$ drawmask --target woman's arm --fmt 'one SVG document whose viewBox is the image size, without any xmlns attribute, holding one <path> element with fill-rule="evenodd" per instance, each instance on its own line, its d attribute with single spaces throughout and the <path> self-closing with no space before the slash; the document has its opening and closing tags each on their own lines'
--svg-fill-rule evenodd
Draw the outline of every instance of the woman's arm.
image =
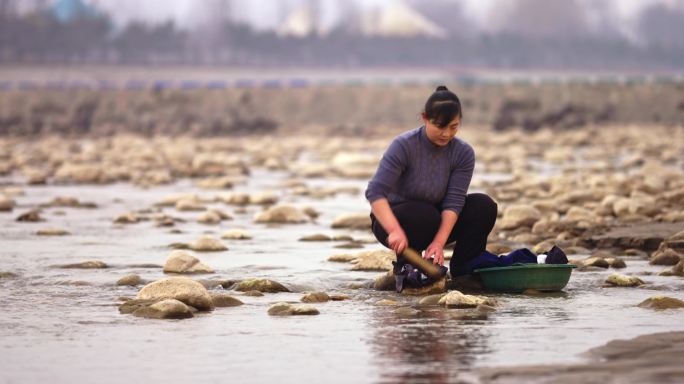
<svg viewBox="0 0 684 384">
<path fill-rule="evenodd" d="M 388 234 L 387 243 L 398 255 L 404 251 L 408 245 L 408 240 L 400 224 L 392 211 L 388 201 L 386 198 L 381 198 L 371 202 L 371 210 L 374 215 Z"/>
<path fill-rule="evenodd" d="M 427 248 L 423 257 L 427 259 L 433 258 L 433 263 L 436 264 L 443 265 L 444 261 L 444 247 L 453 228 L 458 219 L 458 215 L 455 211 L 449 210 L 443 210 L 441 216 L 441 221 L 440 226 L 432 242 Z"/>
</svg>

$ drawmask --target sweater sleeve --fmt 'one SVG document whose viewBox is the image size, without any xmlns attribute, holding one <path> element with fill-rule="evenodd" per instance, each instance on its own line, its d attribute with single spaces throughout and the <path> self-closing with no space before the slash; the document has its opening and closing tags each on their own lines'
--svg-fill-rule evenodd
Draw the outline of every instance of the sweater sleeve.
<svg viewBox="0 0 684 384">
<path fill-rule="evenodd" d="M 384 154 L 380 162 L 377 170 L 375 174 L 368 184 L 365 194 L 367 200 L 371 203 L 381 198 L 386 198 L 389 194 L 397 189 L 398 181 L 408 164 L 408 152 L 404 144 L 398 139 L 394 139 Z"/>
<path fill-rule="evenodd" d="M 456 161 L 455 165 L 451 171 L 446 194 L 442 202 L 442 209 L 454 211 L 459 215 L 465 203 L 466 195 L 472 178 L 475 161 L 474 151 L 471 146 L 466 145 L 463 151 Z"/>
</svg>

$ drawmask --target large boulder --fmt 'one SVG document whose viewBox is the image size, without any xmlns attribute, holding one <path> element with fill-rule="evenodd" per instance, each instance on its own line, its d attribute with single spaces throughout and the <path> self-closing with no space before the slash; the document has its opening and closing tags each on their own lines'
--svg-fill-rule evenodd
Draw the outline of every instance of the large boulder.
<svg viewBox="0 0 684 384">
<path fill-rule="evenodd" d="M 664 248 L 653 253 L 650 259 L 649 263 L 653 265 L 675 265 L 680 262 L 684 256 L 678 252 L 671 248 Z"/>
<path fill-rule="evenodd" d="M 209 310 L 213 309 L 213 302 L 206 288 L 200 283 L 185 277 L 173 277 L 156 281 L 146 285 L 139 291 L 136 297 L 137 299 L 148 300 L 176 299 L 199 310 Z"/>
<path fill-rule="evenodd" d="M 449 308 L 475 308 L 479 305 L 487 305 L 492 307 L 498 305 L 495 299 L 482 296 L 468 295 L 463 294 L 459 291 L 450 291 L 439 300 L 438 304 L 443 305 Z"/>
<path fill-rule="evenodd" d="M 255 215 L 254 220 L 257 223 L 304 223 L 309 221 L 310 219 L 308 215 L 300 209 L 286 205 L 275 205 Z"/>
<path fill-rule="evenodd" d="M 174 250 L 169 255 L 163 268 L 163 273 L 177 273 L 181 274 L 186 273 L 191 274 L 195 273 L 200 274 L 205 273 L 214 273 L 214 270 L 208 266 L 200 262 L 200 260 L 185 251 L 179 250 Z"/>
<path fill-rule="evenodd" d="M 175 299 L 164 299 L 148 306 L 143 306 L 131 313 L 134 315 L 132 316 L 156 319 L 179 319 L 192 318 L 193 314 L 191 309 L 187 305 L 180 301 Z"/>
<path fill-rule="evenodd" d="M 506 230 L 510 230 L 522 227 L 532 227 L 537 221 L 541 219 L 541 212 L 537 209 L 530 205 L 525 205 L 519 204 L 517 205 L 512 205 L 505 209 L 502 219 L 498 221 L 497 225 L 501 229 Z"/>
<path fill-rule="evenodd" d="M 292 304 L 284 302 L 280 302 L 272 305 L 268 310 L 268 314 L 272 316 L 282 316 L 305 315 L 318 315 L 319 311 L 314 307 L 309 305 L 301 304 Z"/>
<path fill-rule="evenodd" d="M 272 280 L 266 279 L 260 279 L 256 278 L 254 279 L 250 279 L 244 280 L 238 283 L 235 289 L 242 292 L 253 291 L 266 292 L 270 293 L 283 292 L 290 292 L 290 290 L 280 283 Z"/>
</svg>

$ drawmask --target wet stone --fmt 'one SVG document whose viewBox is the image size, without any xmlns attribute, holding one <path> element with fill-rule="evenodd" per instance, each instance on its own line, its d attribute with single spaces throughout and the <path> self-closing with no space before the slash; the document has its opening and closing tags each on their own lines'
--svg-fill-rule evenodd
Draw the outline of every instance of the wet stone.
<svg viewBox="0 0 684 384">
<path fill-rule="evenodd" d="M 193 317 L 192 310 L 187 305 L 180 301 L 175 299 L 164 299 L 148 306 L 144 306 L 135 310 L 132 314 L 133 316 L 154 319 L 184 319 Z"/>
<path fill-rule="evenodd" d="M 654 252 L 649 262 L 652 265 L 675 265 L 682 259 L 682 255 L 676 251 L 670 248 L 667 248 L 662 250 Z"/>
<path fill-rule="evenodd" d="M 351 242 L 335 245 L 334 248 L 341 249 L 360 249 L 364 247 L 363 243 L 357 242 L 353 241 L 355 242 Z"/>
<path fill-rule="evenodd" d="M 294 304 L 282 302 L 271 305 L 268 310 L 268 314 L 272 316 L 284 316 L 307 315 L 318 315 L 319 311 L 314 307 L 309 305 L 301 304 Z"/>
<path fill-rule="evenodd" d="M 393 267 L 392 261 L 397 260 L 394 252 L 382 249 L 380 250 L 360 252 L 355 256 L 357 256 L 353 262 L 352 270 L 357 271 L 386 271 L 392 269 Z"/>
<path fill-rule="evenodd" d="M 656 296 L 647 299 L 638 304 L 638 307 L 659 310 L 673 309 L 684 308 L 684 301 L 679 299 L 665 296 Z"/>
<path fill-rule="evenodd" d="M 198 282 L 202 284 L 204 287 L 208 289 L 212 289 L 220 287 L 224 289 L 227 289 L 233 286 L 236 282 L 235 280 L 226 279 L 218 280 L 208 280 L 204 279 L 206 280 L 198 280 Z"/>
<path fill-rule="evenodd" d="M 391 306 L 400 304 L 397 301 L 389 299 L 382 299 L 380 300 L 375 302 L 375 305 L 384 306 Z"/>
<path fill-rule="evenodd" d="M 361 229 L 369 229 L 371 226 L 371 221 L 370 216 L 368 212 L 361 212 L 357 213 L 344 214 L 339 216 L 334 219 L 332 224 L 332 228 L 338 228 Z"/>
<path fill-rule="evenodd" d="M 135 274 L 129 274 L 119 279 L 116 283 L 117 286 L 133 286 L 142 285 L 144 282 L 142 278 L 139 275 Z"/>
<path fill-rule="evenodd" d="M 349 254 L 340 254 L 338 255 L 333 255 L 328 258 L 328 261 L 333 262 L 337 262 L 346 263 L 351 262 L 357 258 L 357 255 Z"/>
<path fill-rule="evenodd" d="M 411 317 L 419 315 L 421 311 L 414 308 L 408 307 L 399 307 L 393 311 L 393 314 L 403 317 Z"/>
<path fill-rule="evenodd" d="M 64 236 L 69 235 L 71 234 L 67 231 L 62 229 L 56 228 L 45 228 L 43 229 L 37 230 L 36 235 L 41 236 Z"/>
<path fill-rule="evenodd" d="M 204 286 L 197 282 L 185 277 L 175 277 L 159 280 L 145 285 L 137 294 L 136 299 L 175 299 L 180 301 L 199 310 L 209 310 L 213 309 L 213 305 L 210 295 Z"/>
<path fill-rule="evenodd" d="M 442 297 L 438 303 L 439 305 L 443 305 L 449 308 L 474 308 L 481 304 L 485 304 L 491 306 L 496 306 L 497 304 L 495 299 L 482 296 L 466 295 L 458 291 L 451 291 Z"/>
<path fill-rule="evenodd" d="M 434 295 L 429 295 L 419 300 L 418 305 L 434 306 L 439 305 L 439 300 L 447 294 L 432 294 Z"/>
<path fill-rule="evenodd" d="M 201 274 L 214 273 L 214 270 L 208 266 L 200 262 L 201 261 L 184 250 L 174 250 L 168 257 L 164 266 L 163 271 L 165 273 L 177 273 L 181 274 L 185 273 L 190 274 Z"/>
<path fill-rule="evenodd" d="M 110 268 L 106 263 L 99 261 L 85 261 L 85 262 L 69 264 L 62 265 L 58 265 L 57 268 L 68 269 L 99 269 Z"/>
<path fill-rule="evenodd" d="M 232 307 L 236 306 L 243 305 L 242 301 L 230 295 L 222 293 L 210 293 L 210 294 L 214 307 Z"/>
<path fill-rule="evenodd" d="M 270 293 L 285 292 L 290 292 L 290 290 L 280 283 L 272 280 L 266 279 L 248 279 L 242 281 L 238 283 L 235 289 L 242 292 L 255 291 Z"/>
<path fill-rule="evenodd" d="M 301 299 L 302 302 L 309 303 L 315 303 L 326 302 L 331 300 L 331 298 L 327 293 L 323 292 L 309 292 L 311 293 L 306 293 Z"/>
<path fill-rule="evenodd" d="M 237 240 L 247 240 L 252 239 L 252 235 L 245 231 L 246 230 L 238 229 L 232 229 L 224 232 L 221 236 L 222 239 Z"/>
<path fill-rule="evenodd" d="M 0 279 L 5 279 L 14 278 L 18 276 L 15 273 L 3 271 L 0 271 Z"/>
<path fill-rule="evenodd" d="M 199 252 L 217 252 L 224 251 L 228 249 L 222 242 L 216 239 L 209 236 L 204 236 L 199 239 L 188 246 L 189 249 Z"/>
<path fill-rule="evenodd" d="M 332 238 L 326 235 L 322 234 L 313 234 L 311 235 L 307 235 L 302 237 L 298 239 L 298 241 L 307 242 L 325 242 L 332 241 Z"/>
<path fill-rule="evenodd" d="M 19 215 L 16 219 L 16 221 L 21 222 L 40 222 L 45 221 L 40 215 L 40 211 L 38 210 L 32 210 Z"/>
<path fill-rule="evenodd" d="M 261 297 L 265 295 L 261 292 L 257 290 L 248 290 L 250 291 L 246 291 L 242 294 L 245 296 L 257 297 Z"/>
<path fill-rule="evenodd" d="M 141 308 L 146 307 L 161 300 L 155 299 L 133 299 L 127 298 L 119 307 L 119 312 L 122 314 L 130 314 Z"/>
<path fill-rule="evenodd" d="M 373 288 L 378 291 L 391 291 L 396 290 L 396 279 L 392 271 L 386 273 L 379 276 L 375 278 Z"/>
<path fill-rule="evenodd" d="M 447 283 L 446 276 L 434 283 L 424 287 L 418 288 L 410 288 L 406 287 L 400 292 L 404 295 L 417 296 L 430 295 L 434 294 L 443 293 L 447 291 Z"/>
<path fill-rule="evenodd" d="M 636 277 L 619 274 L 612 274 L 606 279 L 606 283 L 612 286 L 625 287 L 634 287 L 639 286 L 645 284 L 642 280 Z"/>
</svg>

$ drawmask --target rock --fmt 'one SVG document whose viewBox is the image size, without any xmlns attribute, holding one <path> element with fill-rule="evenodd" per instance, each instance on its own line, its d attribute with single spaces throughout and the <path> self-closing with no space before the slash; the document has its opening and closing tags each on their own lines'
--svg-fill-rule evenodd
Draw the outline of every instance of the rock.
<svg viewBox="0 0 684 384">
<path fill-rule="evenodd" d="M 207 178 L 197 182 L 196 184 L 199 188 L 206 189 L 228 189 L 233 187 L 235 181 L 234 177 L 227 176 L 223 177 Z"/>
<path fill-rule="evenodd" d="M 274 192 L 262 192 L 260 193 L 256 193 L 249 195 L 249 203 L 257 205 L 269 205 L 274 204 L 278 202 L 279 198 L 278 194 Z"/>
<path fill-rule="evenodd" d="M 293 304 L 282 302 L 272 305 L 268 310 L 268 314 L 272 316 L 282 316 L 305 315 L 318 315 L 319 311 L 314 307 L 309 305 L 297 304 Z"/>
<path fill-rule="evenodd" d="M 84 208 L 95 208 L 98 206 L 94 203 L 86 202 L 80 202 L 77 198 L 68 196 L 60 196 L 53 199 L 53 200 L 46 204 L 40 206 L 59 207 Z"/>
<path fill-rule="evenodd" d="M 230 295 L 222 293 L 210 293 L 211 299 L 214 307 L 231 307 L 243 305 L 244 303 L 240 300 Z"/>
<path fill-rule="evenodd" d="M 334 219 L 332 224 L 332 228 L 339 228 L 362 229 L 371 229 L 371 220 L 368 212 L 361 212 L 357 213 L 346 214 L 339 216 Z"/>
<path fill-rule="evenodd" d="M 684 308 L 684 301 L 679 299 L 665 296 L 656 296 L 647 299 L 642 302 L 638 304 L 638 307 L 660 310 Z"/>
<path fill-rule="evenodd" d="M 601 257 L 590 257 L 585 259 L 578 262 L 579 266 L 582 267 L 590 267 L 609 268 L 610 265 L 607 260 Z"/>
<path fill-rule="evenodd" d="M 16 218 L 16 221 L 21 222 L 41 222 L 45 220 L 40 216 L 40 210 L 31 210 L 29 211 L 24 213 L 20 215 Z"/>
<path fill-rule="evenodd" d="M 209 310 L 213 309 L 213 305 L 211 297 L 205 287 L 200 283 L 185 277 L 173 277 L 156 281 L 145 285 L 137 294 L 136 299 L 175 299 L 180 301 L 199 310 Z"/>
<path fill-rule="evenodd" d="M 361 243 L 353 241 L 354 242 L 351 242 L 335 245 L 334 248 L 339 249 L 360 249 L 364 247 L 363 243 Z"/>
<path fill-rule="evenodd" d="M 277 205 L 269 208 L 264 211 L 257 214 L 253 220 L 257 223 L 304 223 L 310 220 L 309 216 L 301 210 L 291 206 L 285 205 Z"/>
<path fill-rule="evenodd" d="M 665 248 L 667 249 L 660 250 L 653 253 L 649 262 L 652 265 L 676 265 L 682 259 L 682 255 L 676 251 L 670 248 Z"/>
<path fill-rule="evenodd" d="M 393 268 L 392 261 L 396 261 L 396 257 L 393 251 L 381 249 L 382 250 L 366 251 L 362 252 L 356 255 L 357 256 L 353 262 L 354 264 L 351 269 L 355 271 L 386 271 Z"/>
<path fill-rule="evenodd" d="M 163 273 L 176 273 L 181 274 L 186 273 L 190 274 L 194 273 L 201 274 L 214 273 L 214 270 L 208 266 L 200 262 L 201 261 L 184 250 L 174 250 L 169 255 L 163 268 Z"/>
<path fill-rule="evenodd" d="M 235 205 L 247 205 L 249 202 L 249 195 L 246 193 L 239 193 L 236 192 L 232 193 L 226 193 L 217 195 L 218 200 L 226 204 Z"/>
<path fill-rule="evenodd" d="M 423 305 L 428 306 L 439 305 L 439 300 L 447 294 L 442 293 L 440 294 L 434 294 L 426 296 L 419 300 L 418 305 Z"/>
<path fill-rule="evenodd" d="M 99 261 L 86 261 L 85 262 L 70 264 L 56 266 L 59 268 L 66 269 L 102 269 L 109 268 L 109 266 L 103 262 Z"/>
<path fill-rule="evenodd" d="M 171 299 L 165 299 L 150 305 L 139 308 L 132 313 L 133 316 L 155 319 L 179 319 L 192 318 L 193 316 L 192 310 L 185 304 L 179 300 Z"/>
<path fill-rule="evenodd" d="M 436 282 L 427 286 L 419 288 L 404 288 L 401 293 L 404 295 L 418 296 L 435 294 L 447 292 L 447 283 L 446 276 Z"/>
<path fill-rule="evenodd" d="M 625 249 L 630 248 L 649 251 L 656 250 L 665 239 L 684 229 L 684 222 L 678 223 L 653 223 L 635 224 L 627 226 L 614 228 L 603 234 L 583 239 L 583 245 L 592 248 L 613 248 L 613 247 Z"/>
<path fill-rule="evenodd" d="M 379 276 L 375 278 L 374 283 L 374 289 L 380 291 L 391 291 L 396 290 L 396 280 L 394 275 L 392 271 L 386 273 Z"/>
<path fill-rule="evenodd" d="M 642 280 L 636 277 L 619 274 L 612 274 L 606 279 L 606 283 L 614 286 L 627 287 L 633 287 L 643 285 L 644 283 Z"/>
<path fill-rule="evenodd" d="M 209 236 L 204 236 L 192 243 L 188 245 L 189 249 L 199 252 L 213 252 L 224 251 L 228 249 L 222 242 Z"/>
<path fill-rule="evenodd" d="M 419 315 L 422 311 L 409 307 L 399 307 L 393 311 L 394 314 L 398 316 L 405 317 L 411 317 Z"/>
<path fill-rule="evenodd" d="M 540 242 L 533 246 L 532 250 L 531 251 L 536 254 L 539 254 L 547 252 L 555 245 L 555 241 L 551 240 L 545 240 L 541 242 Z"/>
<path fill-rule="evenodd" d="M 299 237 L 299 241 L 306 242 L 323 242 L 332 241 L 332 238 L 326 235 L 322 234 L 313 234 L 311 235 L 307 235 L 300 238 Z"/>
<path fill-rule="evenodd" d="M 375 301 L 375 305 L 384 306 L 398 305 L 399 304 L 397 301 L 388 299 L 383 299 L 376 302 Z"/>
<path fill-rule="evenodd" d="M 45 228 L 43 229 L 37 230 L 36 235 L 41 236 L 64 236 L 69 235 L 71 234 L 67 231 L 62 229 L 54 228 Z"/>
<path fill-rule="evenodd" d="M 250 279 L 244 280 L 238 283 L 235 289 L 238 291 L 246 292 L 249 291 L 255 291 L 271 293 L 282 292 L 290 292 L 290 290 L 280 283 L 272 280 L 266 279 L 260 279 L 256 278 L 254 279 Z"/>
<path fill-rule="evenodd" d="M 161 200 L 155 204 L 155 206 L 162 207 L 171 207 L 176 206 L 177 203 L 182 200 L 188 201 L 199 202 L 199 197 L 195 194 L 175 194 L 166 196 Z"/>
<path fill-rule="evenodd" d="M 481 304 L 485 304 L 491 306 L 496 306 L 497 304 L 496 299 L 480 296 L 466 295 L 458 291 L 451 291 L 448 293 L 439 300 L 438 304 L 446 306 L 448 308 L 474 308 Z"/>
<path fill-rule="evenodd" d="M 213 289 L 219 287 L 223 288 L 224 289 L 228 289 L 233 286 L 236 282 L 235 280 L 225 279 L 215 280 L 204 279 L 200 280 L 196 280 L 200 283 L 207 289 Z"/>
<path fill-rule="evenodd" d="M 608 263 L 611 268 L 619 269 L 624 268 L 626 268 L 626 264 L 624 260 L 620 258 L 616 257 L 608 257 L 610 258 L 605 258 L 606 262 Z"/>
<path fill-rule="evenodd" d="M 479 274 L 470 274 L 468 275 L 452 276 L 451 288 L 461 291 L 470 292 L 484 291 L 484 286 L 480 277 Z"/>
<path fill-rule="evenodd" d="M 672 275 L 683 277 L 684 277 L 684 260 L 680 260 L 675 266 L 671 268 L 671 271 Z"/>
<path fill-rule="evenodd" d="M 328 258 L 328 261 L 333 262 L 339 262 L 344 263 L 351 262 L 357 258 L 357 255 L 351 254 L 339 254 L 337 255 L 333 255 Z"/>
<path fill-rule="evenodd" d="M 140 276 L 136 274 L 129 274 L 119 279 L 116 283 L 117 286 L 135 286 L 143 284 L 144 282 Z"/>
<path fill-rule="evenodd" d="M 137 223 L 141 220 L 140 219 L 134 212 L 129 212 L 122 215 L 121 215 L 114 219 L 114 223 L 123 224 L 130 224 Z"/>
<path fill-rule="evenodd" d="M 120 314 L 131 314 L 137 310 L 141 308 L 149 306 L 161 300 L 157 299 L 130 299 L 126 298 L 126 300 L 118 307 Z"/>
<path fill-rule="evenodd" d="M 207 224 L 211 225 L 220 223 L 221 221 L 221 216 L 217 213 L 213 211 L 206 211 L 208 212 L 204 212 L 197 218 L 197 222 L 203 224 Z"/>
<path fill-rule="evenodd" d="M 14 278 L 18 276 L 15 273 L 3 271 L 0 271 L 0 279 L 5 278 Z"/>
<path fill-rule="evenodd" d="M 204 211 L 205 207 L 198 201 L 194 199 L 181 199 L 176 202 L 175 206 L 176 210 L 181 211 Z"/>
<path fill-rule="evenodd" d="M 243 293 L 244 296 L 259 297 L 261 297 L 265 295 L 261 292 L 256 290 L 250 290 L 252 291 L 247 291 Z"/>
<path fill-rule="evenodd" d="M 336 294 L 332 294 L 334 295 L 330 295 L 331 302 L 332 301 L 341 301 L 350 300 L 351 298 L 350 296 L 346 295 Z"/>
<path fill-rule="evenodd" d="M 252 235 L 247 232 L 247 231 L 240 229 L 232 229 L 224 232 L 221 236 L 222 239 L 241 240 L 247 240 L 252 239 Z"/>
<path fill-rule="evenodd" d="M 14 207 L 15 204 L 14 201 L 3 194 L 0 194 L 0 211 L 11 211 Z"/>
<path fill-rule="evenodd" d="M 495 254 L 496 255 L 506 254 L 512 251 L 511 247 L 507 245 L 498 243 L 490 243 L 492 244 L 487 244 L 486 250 L 491 253 Z"/>
<path fill-rule="evenodd" d="M 308 206 L 303 208 L 303 212 L 312 219 L 315 219 L 320 216 L 320 212 L 319 212 L 312 207 L 308 207 Z"/>
<path fill-rule="evenodd" d="M 500 229 L 507 230 L 515 229 L 521 227 L 532 227 L 534 223 L 541 219 L 541 212 L 532 206 L 528 205 L 523 205 L 512 205 L 505 209 L 502 219 L 496 223 Z"/>
<path fill-rule="evenodd" d="M 94 164 L 87 164 L 69 163 L 65 162 L 55 171 L 54 176 L 55 181 L 62 183 L 92 184 L 104 183 L 108 181 L 107 178 L 100 165 Z"/>
<path fill-rule="evenodd" d="M 325 302 L 326 302 L 332 299 L 331 298 L 327 293 L 323 292 L 309 292 L 311 293 L 306 293 L 301 299 L 302 302 L 310 303 Z"/>
</svg>

